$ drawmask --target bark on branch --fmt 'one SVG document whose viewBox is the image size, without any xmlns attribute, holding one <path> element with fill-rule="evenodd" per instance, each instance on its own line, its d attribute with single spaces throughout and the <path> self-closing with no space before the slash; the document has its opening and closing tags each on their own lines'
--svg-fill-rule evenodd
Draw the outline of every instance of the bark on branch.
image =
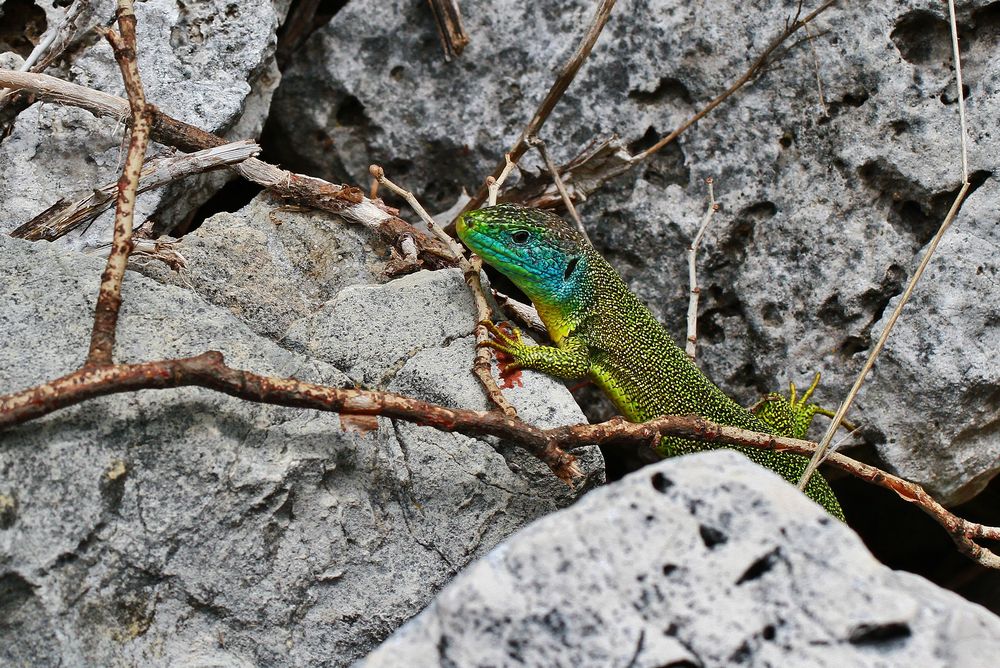
<svg viewBox="0 0 1000 668">
<path fill-rule="evenodd" d="M 580 474 L 574 457 L 565 450 L 585 445 L 650 444 L 667 435 L 709 443 L 793 452 L 808 456 L 816 450 L 817 443 L 748 431 L 734 427 L 716 424 L 695 416 L 663 416 L 645 423 L 630 423 L 619 417 L 606 422 L 541 429 L 498 411 L 479 411 L 451 408 L 392 393 L 325 386 L 287 378 L 268 377 L 226 366 L 221 352 L 210 351 L 195 357 L 80 369 L 50 382 L 0 397 L 0 430 L 96 397 L 140 390 L 198 386 L 254 402 L 340 413 L 344 415 L 383 416 L 473 437 L 492 435 L 521 445 L 544 462 L 562 480 L 571 484 Z M 835 452 L 828 457 L 827 464 L 891 491 L 917 506 L 945 528 L 961 552 L 984 566 L 1000 569 L 1000 557 L 979 543 L 983 540 L 1000 540 L 1000 528 L 969 522 L 950 513 L 918 485 Z"/>
<path fill-rule="evenodd" d="M 253 140 L 245 140 L 192 153 L 153 159 L 146 162 L 140 174 L 138 194 L 163 186 L 187 176 L 234 165 L 260 153 L 260 148 Z M 115 181 L 73 201 L 62 199 L 26 223 L 13 230 L 10 235 L 16 238 L 53 241 L 92 221 L 110 207 L 116 197 L 118 185 Z"/>
<path fill-rule="evenodd" d="M 421 266 L 432 269 L 453 266 L 449 250 L 436 239 L 427 235 L 396 215 L 395 211 L 378 201 L 369 199 L 356 187 L 334 184 L 321 179 L 287 171 L 253 157 L 232 168 L 241 176 L 296 204 L 333 213 L 372 230 L 399 254 L 397 262 L 389 267 L 390 274 L 417 268 L 398 260 L 412 254 L 407 249 L 414 247 Z M 47 75 L 0 69 L 0 87 L 32 92 L 38 99 L 82 108 L 98 116 L 107 116 L 130 123 L 129 103 L 125 99 L 64 81 Z M 151 139 L 186 152 L 193 152 L 226 144 L 227 140 L 171 117 L 150 105 L 152 112 Z"/>
<path fill-rule="evenodd" d="M 117 324 L 121 303 L 121 288 L 132 244 L 134 213 L 140 175 L 145 157 L 153 111 L 146 101 L 136 57 L 136 21 L 131 1 L 119 0 L 117 13 L 120 35 L 109 28 L 103 31 L 112 48 L 122 74 L 132 115 L 132 125 L 129 146 L 122 174 L 119 180 L 114 225 L 114 236 L 98 294 L 89 350 L 84 367 L 108 365 L 112 363 Z"/>
</svg>

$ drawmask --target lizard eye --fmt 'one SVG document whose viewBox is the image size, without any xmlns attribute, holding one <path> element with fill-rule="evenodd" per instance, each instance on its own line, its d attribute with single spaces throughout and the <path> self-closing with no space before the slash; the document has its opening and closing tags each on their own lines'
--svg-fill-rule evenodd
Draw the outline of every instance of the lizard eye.
<svg viewBox="0 0 1000 668">
<path fill-rule="evenodd" d="M 513 243 L 520 245 L 527 243 L 530 238 L 529 232 L 523 230 L 519 230 L 512 233 L 510 238 Z"/>
</svg>

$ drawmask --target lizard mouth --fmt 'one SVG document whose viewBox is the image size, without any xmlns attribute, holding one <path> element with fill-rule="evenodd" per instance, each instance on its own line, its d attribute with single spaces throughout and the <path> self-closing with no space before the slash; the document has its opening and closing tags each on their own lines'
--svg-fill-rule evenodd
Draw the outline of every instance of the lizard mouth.
<svg viewBox="0 0 1000 668">
<path fill-rule="evenodd" d="M 474 216 L 469 212 L 461 215 L 456 222 L 456 231 L 461 241 L 474 252 L 482 256 L 489 262 L 499 261 L 506 264 L 516 261 L 516 257 L 501 243 L 482 230 Z"/>
</svg>

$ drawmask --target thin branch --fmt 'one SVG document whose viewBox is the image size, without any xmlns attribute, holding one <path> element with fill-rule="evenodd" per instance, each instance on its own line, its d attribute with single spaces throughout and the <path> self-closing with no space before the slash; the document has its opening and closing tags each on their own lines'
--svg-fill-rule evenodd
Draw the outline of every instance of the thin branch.
<svg viewBox="0 0 1000 668">
<path fill-rule="evenodd" d="M 708 207 L 695 236 L 688 249 L 688 264 L 690 293 L 687 318 L 687 334 L 686 353 L 693 362 L 696 358 L 697 346 L 697 319 L 700 288 L 697 283 L 696 264 L 696 253 L 706 230 L 718 208 L 714 195 L 714 180 L 709 176 L 705 181 L 708 187 L 709 199 Z"/>
<path fill-rule="evenodd" d="M 813 60 L 818 96 L 818 102 L 822 112 L 822 116 L 828 117 L 829 113 L 824 94 L 818 54 L 815 44 L 815 40 L 808 25 L 804 25 L 802 30 L 806 33 L 806 38 L 809 44 Z"/>
<path fill-rule="evenodd" d="M 450 408 L 391 393 L 324 386 L 286 378 L 267 377 L 226 366 L 222 354 L 211 350 L 196 357 L 81 369 L 41 385 L 0 397 L 0 430 L 97 397 L 140 390 L 198 386 L 254 402 L 355 415 L 382 416 L 476 437 L 490 434 L 521 445 L 544 462 L 560 479 L 570 484 L 581 475 L 573 456 L 564 450 L 588 444 L 613 445 L 656 443 L 666 435 L 722 445 L 736 445 L 808 455 L 817 451 L 817 445 L 807 441 L 752 432 L 733 427 L 715 424 L 694 416 L 663 416 L 645 423 L 631 423 L 619 418 L 595 425 L 587 424 L 541 429 L 498 411 L 476 411 Z M 1000 569 L 1000 557 L 976 542 L 982 540 L 1000 540 L 1000 528 L 973 523 L 952 514 L 917 485 L 837 453 L 831 453 L 828 464 L 868 482 L 890 490 L 914 504 L 943 526 L 962 553 L 984 566 Z"/>
<path fill-rule="evenodd" d="M 402 259 L 407 256 L 407 248 L 417 247 L 421 264 L 429 268 L 452 266 L 450 252 L 448 248 L 395 215 L 394 211 L 380 203 L 364 197 L 364 193 L 358 188 L 330 183 L 321 179 L 287 171 L 255 158 L 250 158 L 232 168 L 241 176 L 296 204 L 333 213 L 370 229 L 396 250 Z M 42 74 L 26 73 L 0 69 L 0 87 L 29 91 L 42 100 L 83 108 L 98 116 L 109 116 L 121 122 L 130 118 L 129 104 L 126 100 Z M 173 118 L 153 108 L 151 139 L 189 153 L 227 144 L 225 139 Z M 390 274 L 416 268 L 402 261 L 398 266 L 390 266 Z"/>
<path fill-rule="evenodd" d="M 303 382 L 292 378 L 267 377 L 225 366 L 222 353 L 210 351 L 194 357 L 143 363 L 84 368 L 41 385 L 0 397 L 0 429 L 43 416 L 53 411 L 96 397 L 145 389 L 161 389 L 188 386 L 203 387 L 255 402 L 336 412 L 346 415 L 377 415 L 435 427 L 472 436 L 493 435 L 514 440 L 537 456 L 563 481 L 570 483 L 581 475 L 574 456 L 565 452 L 541 430 L 499 411 L 475 411 L 450 408 L 391 393 L 332 387 Z"/>
<path fill-rule="evenodd" d="M 128 101 L 120 97 L 65 81 L 49 75 L 4 69 L 0 69 L 0 88 L 7 88 L 15 92 L 22 91 L 35 95 L 38 99 L 47 102 L 77 107 L 84 109 L 99 117 L 104 116 L 111 117 L 118 122 L 124 122 L 130 115 L 129 105 Z"/>
<path fill-rule="evenodd" d="M 528 144 L 536 148 L 540 154 L 562 199 L 564 205 L 574 220 L 578 230 L 589 243 L 590 239 L 580 217 L 566 188 L 559 173 L 559 170 L 551 159 L 544 142 L 541 138 L 533 135 L 527 139 Z"/>
<path fill-rule="evenodd" d="M 887 321 L 886 325 L 844 400 L 840 405 L 803 474 L 799 482 L 799 488 L 803 490 L 825 455 L 835 434 L 879 355 L 880 355 L 889 336 L 942 238 L 950 226 L 971 186 L 968 178 L 967 155 L 967 134 L 965 124 L 965 103 L 961 73 L 960 54 L 958 48 L 958 35 L 953 0 L 949 0 L 951 34 L 954 53 L 954 60 L 958 93 L 963 184 L 940 227 L 929 243 L 919 264 Z"/>
<path fill-rule="evenodd" d="M 450 62 L 452 58 L 461 55 L 465 47 L 469 43 L 470 39 L 463 25 L 460 8 L 457 0 L 428 0 L 435 20 L 435 24 L 444 50 L 445 60 Z"/>
<path fill-rule="evenodd" d="M 234 165 L 260 153 L 260 147 L 252 140 L 243 140 L 193 153 L 153 159 L 146 162 L 140 175 L 138 193 L 146 192 L 187 176 Z M 118 182 L 107 184 L 72 202 L 61 200 L 11 232 L 9 236 L 31 240 L 43 240 L 52 241 L 93 220 L 110 207 L 116 198 L 118 186 Z"/>
<path fill-rule="evenodd" d="M 624 142 L 615 134 L 610 137 L 592 140 L 577 156 L 558 169 L 565 189 L 571 199 L 577 202 L 585 200 L 588 194 L 598 189 L 601 185 L 632 168 L 635 164 Z M 505 198 L 530 206 L 546 208 L 555 206 L 562 201 L 562 196 L 554 183 L 542 183 L 526 184 L 507 193 Z"/>
<path fill-rule="evenodd" d="M 550 89 L 534 114 L 508 153 L 509 159 L 516 164 L 527 149 L 527 138 L 537 134 L 575 77 L 584 61 L 588 57 L 610 16 L 616 0 L 600 0 L 591 23 L 576 50 L 563 66 Z M 478 208 L 486 199 L 487 189 L 482 186 L 466 206 L 465 211 Z M 497 166 L 492 175 L 495 180 L 499 180 L 502 172 L 507 169 L 506 160 Z"/>
<path fill-rule="evenodd" d="M 804 17 L 800 18 L 801 2 L 794 18 L 786 23 L 784 29 L 767 45 L 762 53 L 757 57 L 746 71 L 738 78 L 722 93 L 717 96 L 704 107 L 684 122 L 677 128 L 661 139 L 649 148 L 634 156 L 634 161 L 639 162 L 648 158 L 670 143 L 724 101 L 763 72 L 766 68 L 775 52 L 785 41 L 799 30 L 807 25 L 838 1 L 836 0 L 826 0 L 824 3 Z"/>
<path fill-rule="evenodd" d="M 112 363 L 117 323 L 121 302 L 121 288 L 132 244 L 134 213 L 139 180 L 149 138 L 152 110 L 148 108 L 137 64 L 135 27 L 136 21 L 131 0 L 119 0 L 117 12 L 120 35 L 108 28 L 104 33 L 112 48 L 122 74 L 131 109 L 133 121 L 126 160 L 119 183 L 114 224 L 114 236 L 98 294 L 89 350 L 85 363 L 85 367 L 104 366 Z"/>
<path fill-rule="evenodd" d="M 957 25 L 954 0 L 948 0 L 949 13 L 957 94 L 959 105 L 961 157 L 963 184 L 969 184 L 968 169 L 966 112 L 963 81 Z"/>
<path fill-rule="evenodd" d="M 681 125 L 648 149 L 635 155 L 630 155 L 624 143 L 616 136 L 601 140 L 595 139 L 575 157 L 560 169 L 566 191 L 574 201 L 581 201 L 608 181 L 628 171 L 676 139 L 729 97 L 767 70 L 779 56 L 784 55 L 799 43 L 783 48 L 784 43 L 798 30 L 804 28 L 837 1 L 830 0 L 800 20 L 801 4 L 797 7 L 795 16 L 786 20 L 783 31 L 766 47 L 764 51 L 730 87 L 685 121 Z M 529 206 L 551 207 L 561 200 L 561 195 L 553 184 L 543 185 L 536 184 L 509 198 Z M 811 42 L 818 35 L 811 35 L 806 41 Z"/>
<path fill-rule="evenodd" d="M 383 168 L 377 165 L 371 165 L 369 171 L 376 182 L 404 198 L 428 227 L 452 252 L 455 263 L 460 267 L 473 298 L 476 310 L 477 324 L 475 328 L 475 335 L 477 344 L 473 367 L 473 372 L 483 387 L 489 399 L 508 416 L 516 416 L 516 410 L 503 395 L 501 390 L 493 378 L 490 357 L 490 349 L 481 344 L 489 339 L 489 332 L 483 323 L 492 320 L 492 313 L 483 290 L 480 277 L 481 261 L 474 255 L 472 261 L 466 259 L 461 246 L 441 228 L 422 206 L 412 192 L 406 190 L 394 183 L 385 176 Z"/>
<path fill-rule="evenodd" d="M 57 24 L 48 29 L 18 70 L 25 72 L 41 72 L 46 68 L 70 46 L 78 40 L 86 31 L 87 26 L 83 25 L 83 20 L 91 16 L 94 10 L 91 0 L 75 0 L 71 6 L 67 9 L 62 20 Z M 0 95 L 0 108 L 4 107 L 16 93 L 16 91 L 3 91 Z"/>
<path fill-rule="evenodd" d="M 504 155 L 505 164 L 498 177 L 488 176 L 485 182 L 485 186 L 488 192 L 487 202 L 487 206 L 495 206 L 500 188 L 503 185 L 516 163 L 511 159 L 511 155 L 508 153 Z M 469 209 L 469 202 L 464 208 Z"/>
</svg>

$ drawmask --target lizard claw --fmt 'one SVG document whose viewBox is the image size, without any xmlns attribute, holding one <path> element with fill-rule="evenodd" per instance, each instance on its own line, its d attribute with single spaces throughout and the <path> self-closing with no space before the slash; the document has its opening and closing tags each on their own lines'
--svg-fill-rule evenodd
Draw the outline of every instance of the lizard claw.
<svg viewBox="0 0 1000 668">
<path fill-rule="evenodd" d="M 479 324 L 486 328 L 492 338 L 477 342 L 477 347 L 486 347 L 491 348 L 507 355 L 516 360 L 520 351 L 526 347 L 523 341 L 521 333 L 517 328 L 511 328 L 510 333 L 504 331 L 501 327 L 490 321 L 482 321 Z"/>
<path fill-rule="evenodd" d="M 804 438 L 816 413 L 825 414 L 827 411 L 818 405 L 808 402 L 819 383 L 821 374 L 817 373 L 808 389 L 799 397 L 795 383 L 790 383 L 788 398 L 778 393 L 769 393 L 749 410 L 779 434 L 800 438 Z"/>
</svg>

